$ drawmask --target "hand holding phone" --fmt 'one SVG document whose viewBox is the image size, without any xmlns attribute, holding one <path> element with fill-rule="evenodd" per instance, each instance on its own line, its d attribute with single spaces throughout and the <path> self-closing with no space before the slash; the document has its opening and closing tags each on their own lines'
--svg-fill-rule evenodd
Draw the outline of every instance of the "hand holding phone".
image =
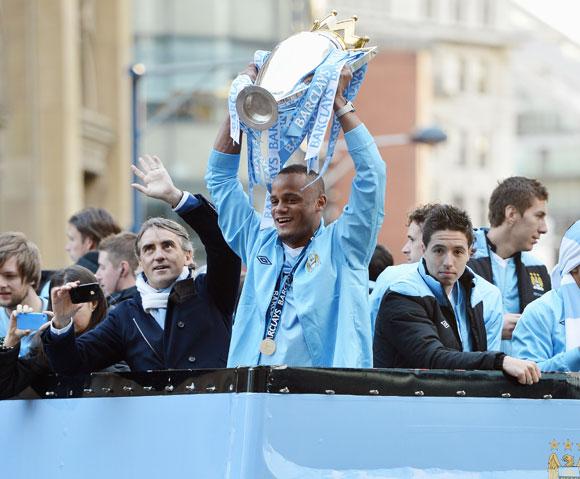
<svg viewBox="0 0 580 479">
<path fill-rule="evenodd" d="M 36 331 L 44 324 L 48 321 L 48 316 L 44 313 L 26 312 L 17 313 L 17 328 L 21 330 L 29 330 L 32 332 Z"/>
<path fill-rule="evenodd" d="M 99 293 L 100 287 L 99 283 L 95 282 L 96 283 L 89 283 L 80 285 L 70 290 L 70 296 L 72 304 L 77 304 L 95 301 L 97 301 L 99 297 Z"/>
</svg>

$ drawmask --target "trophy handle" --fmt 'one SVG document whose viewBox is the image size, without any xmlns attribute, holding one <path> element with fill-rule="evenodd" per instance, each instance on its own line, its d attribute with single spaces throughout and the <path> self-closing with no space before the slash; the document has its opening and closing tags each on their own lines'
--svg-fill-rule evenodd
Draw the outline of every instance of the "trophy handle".
<svg viewBox="0 0 580 479">
<path fill-rule="evenodd" d="M 250 128 L 262 131 L 268 129 L 277 121 L 278 115 L 278 105 L 273 95 L 265 88 L 255 85 L 249 85 L 241 90 L 236 100 L 236 108 L 241 120 Z"/>
</svg>

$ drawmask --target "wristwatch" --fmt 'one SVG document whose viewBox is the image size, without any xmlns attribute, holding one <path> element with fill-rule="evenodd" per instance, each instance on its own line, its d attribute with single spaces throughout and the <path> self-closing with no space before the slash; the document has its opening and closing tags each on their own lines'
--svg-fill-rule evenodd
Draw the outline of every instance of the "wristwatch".
<svg viewBox="0 0 580 479">
<path fill-rule="evenodd" d="M 342 107 L 338 109 L 335 113 L 335 117 L 338 119 L 350 112 L 352 112 L 356 111 L 354 106 L 350 101 L 346 101 L 348 102 Z"/>
</svg>

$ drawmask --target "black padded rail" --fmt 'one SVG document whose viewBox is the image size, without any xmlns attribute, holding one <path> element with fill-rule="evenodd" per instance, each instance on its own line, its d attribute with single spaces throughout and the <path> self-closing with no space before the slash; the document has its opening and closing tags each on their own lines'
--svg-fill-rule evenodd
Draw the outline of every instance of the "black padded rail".
<svg viewBox="0 0 580 479">
<path fill-rule="evenodd" d="M 521 398 L 536 399 L 580 399 L 580 375 L 575 373 L 569 374 L 544 374 L 540 382 L 532 386 L 523 386 L 500 372 L 390 369 L 340 369 L 294 368 L 281 366 L 206 370 L 181 370 L 126 373 L 93 373 L 89 375 L 70 376 L 50 375 L 35 383 L 13 399 L 38 399 L 147 396 L 157 395 L 233 393 L 308 394 L 388 396 L 464 397 Z"/>
</svg>

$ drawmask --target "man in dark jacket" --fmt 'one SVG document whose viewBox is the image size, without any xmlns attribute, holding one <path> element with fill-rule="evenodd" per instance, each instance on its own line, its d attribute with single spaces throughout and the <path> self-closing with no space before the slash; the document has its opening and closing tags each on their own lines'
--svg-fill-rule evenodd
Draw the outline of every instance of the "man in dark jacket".
<svg viewBox="0 0 580 479">
<path fill-rule="evenodd" d="M 523 177 L 510 177 L 499 184 L 492 193 L 489 204 L 489 217 L 491 228 L 482 228 L 475 230 L 474 253 L 468 264 L 473 271 L 498 287 L 502 295 L 504 315 L 501 350 L 507 354 L 511 354 L 511 339 L 513 330 L 525 307 L 530 303 L 551 289 L 550 277 L 545 265 L 529 253 L 542 235 L 547 232 L 546 217 L 546 204 L 548 193 L 545 187 L 536 180 Z"/>
<path fill-rule="evenodd" d="M 218 227 L 216 210 L 200 195 L 195 196 L 177 189 L 159 159 L 145 156 L 141 161 L 142 170 L 135 168 L 135 174 L 145 183 L 132 185 L 150 197 L 162 199 L 170 204 L 199 236 L 207 254 L 207 274 L 193 275 L 193 249 L 186 231 L 180 224 L 163 218 L 151 218 L 143 224 L 136 240 L 136 252 L 143 272 L 137 277 L 138 295 L 121 303 L 111 311 L 106 319 L 93 330 L 75 340 L 70 321 L 71 312 L 75 310 L 68 293 L 78 285 L 69 283 L 53 291 L 54 316 L 51 327 L 43 335 L 45 350 L 52 368 L 57 372 L 69 374 L 99 370 L 120 361 L 126 361 L 132 370 L 211 368 L 225 367 L 231 333 L 231 320 L 237 295 L 240 271 L 240 260 L 227 246 Z"/>
<path fill-rule="evenodd" d="M 522 384 L 531 384 L 539 380 L 540 372 L 535 363 L 516 359 L 499 352 L 487 350 L 499 348 L 502 319 L 501 296 L 496 287 L 474 274 L 466 267 L 473 238 L 472 226 L 468 216 L 462 211 L 450 205 L 437 205 L 432 208 L 424 222 L 422 236 L 426 249 L 416 271 L 393 285 L 383 298 L 377 319 L 373 349 L 375 367 L 427 368 L 432 369 L 466 369 L 501 370 L 514 377 Z"/>
</svg>

